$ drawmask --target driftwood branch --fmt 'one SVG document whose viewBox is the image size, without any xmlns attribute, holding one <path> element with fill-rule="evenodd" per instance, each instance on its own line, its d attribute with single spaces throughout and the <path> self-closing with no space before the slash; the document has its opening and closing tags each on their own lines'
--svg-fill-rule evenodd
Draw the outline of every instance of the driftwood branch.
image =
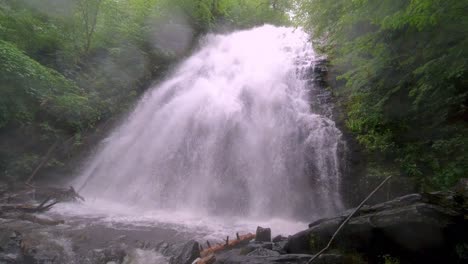
<svg viewBox="0 0 468 264">
<path fill-rule="evenodd" d="M 229 236 L 227 236 L 224 244 L 220 244 L 212 246 L 211 245 L 208 240 L 207 242 L 208 248 L 204 250 L 201 250 L 200 254 L 200 258 L 196 259 L 192 264 L 213 264 L 216 260 L 216 258 L 214 254 L 234 247 L 244 242 L 247 242 L 255 238 L 255 234 L 251 234 L 251 233 L 244 235 L 240 236 L 237 232 L 236 234 L 237 240 L 229 240 Z"/>
<path fill-rule="evenodd" d="M 385 179 L 367 196 L 351 214 L 344 220 L 335 232 L 331 238 L 326 246 L 326 247 L 321 250 L 310 259 L 307 263 L 308 264 L 312 263 L 315 259 L 316 259 L 323 253 L 327 250 L 328 250 L 334 240 L 338 234 L 342 229 L 350 220 L 355 213 L 360 210 L 367 201 L 385 184 L 392 176 L 390 176 Z"/>
<path fill-rule="evenodd" d="M 197 259 L 194 263 L 199 264 L 211 264 L 215 263 L 216 259 L 217 258 L 213 255 L 209 255 L 209 256 L 202 258 Z"/>
</svg>

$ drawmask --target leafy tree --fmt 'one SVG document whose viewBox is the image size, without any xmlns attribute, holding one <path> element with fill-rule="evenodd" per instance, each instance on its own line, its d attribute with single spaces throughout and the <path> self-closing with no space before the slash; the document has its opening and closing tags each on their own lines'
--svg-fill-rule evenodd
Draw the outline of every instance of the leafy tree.
<svg viewBox="0 0 468 264">
<path fill-rule="evenodd" d="M 342 99 L 347 108 L 347 126 L 367 149 L 373 158 L 393 162 L 399 169 L 402 175 L 416 179 L 421 187 L 430 188 L 434 187 L 438 188 L 451 186 L 461 177 L 466 177 L 468 160 L 467 149 L 467 108 L 468 94 L 467 88 L 468 50 L 468 1 L 450 0 L 446 1 L 430 0 L 395 1 L 379 0 L 346 1 L 306 0 L 296 2 L 298 9 L 298 20 L 304 22 L 305 27 L 311 31 L 320 50 L 328 55 L 333 66 L 333 71 L 339 75 L 339 84 L 335 91 Z"/>
</svg>

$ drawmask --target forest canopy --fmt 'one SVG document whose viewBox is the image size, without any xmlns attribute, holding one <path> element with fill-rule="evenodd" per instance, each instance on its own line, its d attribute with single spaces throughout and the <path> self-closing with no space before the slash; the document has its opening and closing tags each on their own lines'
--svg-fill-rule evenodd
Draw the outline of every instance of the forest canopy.
<svg viewBox="0 0 468 264">
<path fill-rule="evenodd" d="M 467 127 L 468 115 L 467 109 L 468 97 L 468 1 L 450 0 L 445 1 L 433 0 L 362 0 L 358 1 L 342 0 L 297 0 L 298 20 L 311 32 L 316 45 L 330 59 L 333 72 L 338 81 L 333 88 L 336 95 L 340 97 L 343 104 L 347 128 L 353 132 L 359 142 L 366 148 L 370 162 L 377 173 L 389 172 L 413 179 L 419 187 L 425 189 L 450 187 L 459 179 L 468 175 L 468 131 Z"/>
</svg>

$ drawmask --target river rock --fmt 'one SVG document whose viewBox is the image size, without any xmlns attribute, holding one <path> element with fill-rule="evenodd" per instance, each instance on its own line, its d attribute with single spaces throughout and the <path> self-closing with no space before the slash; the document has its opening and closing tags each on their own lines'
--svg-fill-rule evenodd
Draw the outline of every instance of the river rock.
<svg viewBox="0 0 468 264">
<path fill-rule="evenodd" d="M 389 254 L 400 256 L 401 258 L 419 262 L 424 260 L 428 263 L 443 262 L 447 263 L 448 256 L 453 256 L 456 245 L 465 243 L 468 237 L 468 228 L 467 221 L 464 217 L 467 211 L 466 204 L 466 196 L 457 195 L 453 192 L 438 192 L 429 194 L 414 194 L 401 197 L 388 202 L 362 208 L 348 223 L 337 236 L 333 244 L 335 248 L 355 251 L 363 253 L 369 256 L 375 256 Z M 285 247 L 287 253 L 313 253 L 317 252 L 326 245 L 333 234 L 352 209 L 336 217 L 324 219 L 311 223 L 308 229 L 300 232 L 290 237 Z"/>
<path fill-rule="evenodd" d="M 200 257 L 199 243 L 193 240 L 189 241 L 184 243 L 179 243 L 171 245 L 168 245 L 162 249 L 161 253 L 169 258 L 169 264 L 190 264 L 196 259 Z"/>
<path fill-rule="evenodd" d="M 274 256 L 278 256 L 281 254 L 277 252 L 269 249 L 263 248 L 258 248 L 251 252 L 246 255 L 247 256 L 269 256 L 267 257 Z"/>
<path fill-rule="evenodd" d="M 0 232 L 0 263 L 22 263 L 23 259 L 21 251 L 21 246 L 22 235 L 18 232 L 12 231 L 10 232 Z"/>
<path fill-rule="evenodd" d="M 279 235 L 275 236 L 272 240 L 272 242 L 279 242 L 284 240 L 288 240 L 286 239 L 288 238 L 281 235 Z"/>
<path fill-rule="evenodd" d="M 88 259 L 90 264 L 91 263 L 114 263 L 118 264 L 122 263 L 127 255 L 128 248 L 123 244 L 119 244 L 121 245 L 111 245 L 103 249 L 95 249 L 90 252 L 90 255 Z"/>
<path fill-rule="evenodd" d="M 271 242 L 271 229 L 269 228 L 265 228 L 258 226 L 256 232 L 256 234 L 255 241 L 262 242 Z"/>
<path fill-rule="evenodd" d="M 242 254 L 245 255 L 258 249 L 262 249 L 273 250 L 273 243 L 271 242 L 262 242 L 252 241 L 243 247 L 242 248 Z"/>
</svg>

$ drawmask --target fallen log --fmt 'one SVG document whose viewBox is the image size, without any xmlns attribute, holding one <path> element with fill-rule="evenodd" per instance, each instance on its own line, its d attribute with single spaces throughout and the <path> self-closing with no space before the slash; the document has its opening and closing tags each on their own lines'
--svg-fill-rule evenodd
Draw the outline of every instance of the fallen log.
<svg viewBox="0 0 468 264">
<path fill-rule="evenodd" d="M 255 234 L 250 233 L 245 235 L 239 236 L 240 237 L 236 240 L 229 241 L 229 239 L 226 239 L 226 243 L 216 245 L 212 247 L 209 245 L 210 247 L 200 252 L 200 256 L 203 258 L 208 257 L 218 252 L 232 248 L 244 242 L 247 242 L 255 238 Z"/>
<path fill-rule="evenodd" d="M 64 202 L 73 201 L 73 202 L 81 200 L 81 201 L 85 201 L 85 200 L 71 185 L 69 188 L 53 187 L 42 187 L 34 186 L 29 184 L 25 184 L 27 185 L 35 190 L 35 194 L 36 196 L 45 197 L 51 197 L 62 202 Z"/>
<path fill-rule="evenodd" d="M 27 183 L 18 187 L 3 193 L 0 197 L 0 204 L 28 204 L 33 200 L 37 200 L 41 201 L 49 197 L 57 201 L 62 202 L 77 202 L 86 200 L 72 187 L 65 188 L 59 187 L 47 187 L 35 186 Z"/>
<path fill-rule="evenodd" d="M 54 200 L 53 200 L 49 197 L 44 200 L 39 205 L 27 204 L 0 204 L 0 208 L 2 212 L 11 212 L 16 211 L 26 213 L 39 213 L 44 212 L 50 209 L 56 204 L 60 201 Z"/>
<path fill-rule="evenodd" d="M 213 254 L 208 256 L 207 256 L 200 259 L 196 260 L 195 264 L 211 264 L 215 263 L 216 259 L 216 258 Z"/>
</svg>

